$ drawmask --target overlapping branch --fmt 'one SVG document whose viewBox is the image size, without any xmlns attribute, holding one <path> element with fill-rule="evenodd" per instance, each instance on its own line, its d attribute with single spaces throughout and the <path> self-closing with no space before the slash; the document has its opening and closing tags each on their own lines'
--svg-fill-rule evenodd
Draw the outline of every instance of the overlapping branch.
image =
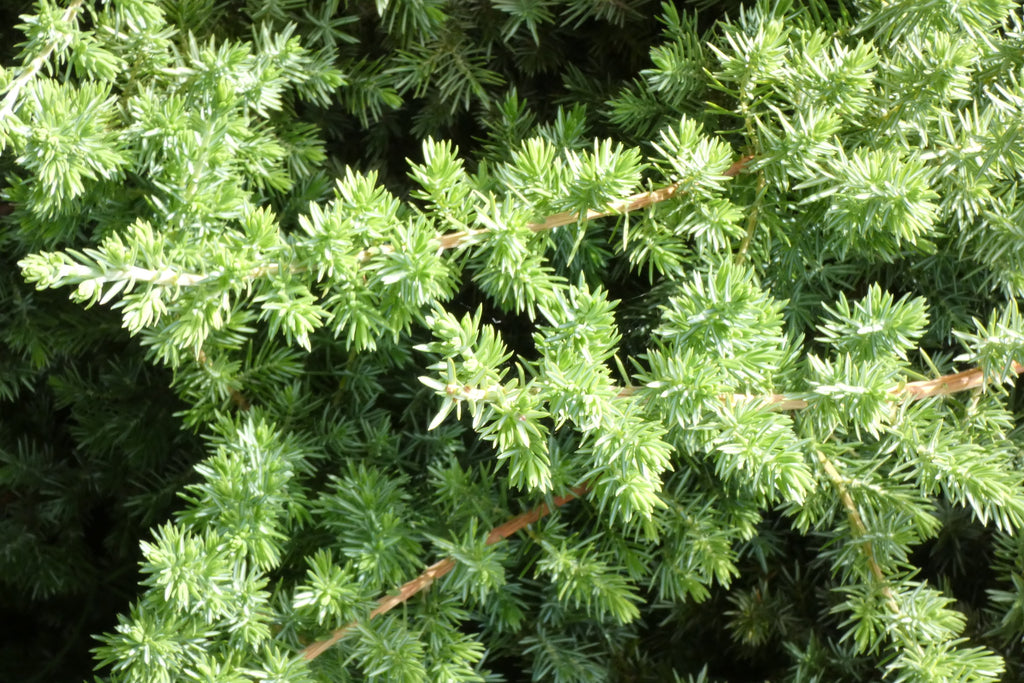
<svg viewBox="0 0 1024 683">
<path fill-rule="evenodd" d="M 933 379 L 904 383 L 889 390 L 894 397 L 917 400 L 933 396 L 945 395 L 982 387 L 987 380 L 980 367 Z M 366 619 L 372 619 L 402 604 L 453 570 L 456 565 L 455 559 L 449 557 L 436 562 L 414 579 L 406 583 L 395 593 L 381 598 Z M 517 516 L 492 530 L 486 540 L 486 545 L 493 545 L 544 517 L 552 511 L 587 493 L 589 488 L 584 484 L 561 496 Z M 590 220 L 631 212 L 673 198 L 679 191 L 679 184 L 674 184 L 660 189 L 633 195 L 610 205 L 605 211 L 589 210 L 585 219 Z M 799 410 L 807 407 L 807 400 L 780 394 L 761 396 L 746 394 L 731 394 L 720 397 L 725 401 L 762 401 L 772 410 Z M 867 533 L 854 502 L 845 488 L 840 474 L 828 459 L 818 454 L 826 474 L 836 487 L 854 529 Z M 347 635 L 358 623 L 353 622 L 335 630 L 329 637 L 303 648 L 301 655 L 308 660 L 316 658 Z M 548 216 L 544 221 L 527 226 L 533 231 L 540 232 L 580 221 L 580 214 L 565 212 Z M 486 228 L 445 234 L 440 239 L 442 250 L 453 249 L 475 236 L 486 233 Z M 747 156 L 736 161 L 724 174 L 731 177 L 738 175 L 753 157 Z M 878 580 L 885 581 L 881 570 L 867 548 L 869 566 Z M 618 397 L 627 397 L 634 394 L 638 387 L 628 386 L 619 390 Z M 886 597 L 890 607 L 898 610 L 894 595 L 886 588 Z M 1024 366 L 1014 363 L 1012 369 L 1015 374 L 1024 374 Z M 360 254 L 361 260 L 368 260 L 372 252 L 365 251 Z M 392 250 L 389 245 L 377 250 Z"/>
<path fill-rule="evenodd" d="M 933 379 L 907 383 L 890 389 L 889 393 L 895 397 L 918 400 L 933 396 L 947 395 L 982 387 L 987 379 L 980 367 Z M 372 619 L 405 602 L 454 569 L 456 562 L 453 558 L 445 558 L 429 567 L 419 576 L 403 585 L 397 593 L 380 599 L 376 608 L 370 612 L 367 619 Z M 515 517 L 492 530 L 485 541 L 488 546 L 501 541 L 573 500 L 584 496 L 590 488 L 584 483 L 563 496 L 554 497 L 550 505 L 545 503 Z M 854 530 L 862 537 L 867 530 L 855 503 L 847 490 L 841 474 L 824 454 L 818 452 L 817 456 L 827 476 L 836 488 Z M 766 407 L 777 410 L 797 410 L 807 407 L 807 400 L 789 398 L 781 394 L 762 396 L 737 394 L 723 396 L 722 400 L 761 400 L 766 402 Z M 314 659 L 340 640 L 357 625 L 353 622 L 334 631 L 330 637 L 312 644 L 302 650 L 302 656 L 308 660 Z M 864 544 L 868 565 L 876 579 L 884 583 L 885 577 L 868 544 Z M 899 607 L 890 588 L 882 587 L 889 608 L 898 613 Z M 1024 365 L 1014 362 L 1011 369 L 1016 375 L 1024 374 Z M 635 393 L 636 387 L 625 387 L 617 396 L 626 397 Z"/>
<path fill-rule="evenodd" d="M 604 210 L 590 209 L 585 215 L 573 212 L 563 212 L 551 215 L 538 223 L 531 223 L 526 226 L 534 232 L 542 232 L 583 220 L 589 220 L 626 214 L 671 199 L 680 193 L 680 183 L 675 183 L 658 189 L 635 194 L 612 203 Z M 197 273 L 177 272 L 170 268 L 157 270 L 132 266 L 115 272 L 122 279 L 170 287 L 192 287 L 214 281 L 223 276 L 223 272 L 215 271 L 207 274 Z M 441 252 L 454 249 L 472 238 L 489 232 L 488 227 L 444 234 L 438 237 Z M 364 263 L 376 255 L 395 252 L 398 248 L 394 245 L 385 244 L 361 250 L 356 256 L 357 260 Z M 252 269 L 245 276 L 252 279 L 278 274 L 285 266 L 279 263 L 272 263 Z M 91 267 L 82 265 L 65 266 L 66 275 L 82 280 L 95 276 L 95 271 Z M 736 177 L 754 157 L 748 155 L 738 159 L 722 175 L 729 177 Z M 297 273 L 304 271 L 302 267 L 290 266 L 290 272 Z"/>
<path fill-rule="evenodd" d="M 571 224 L 584 218 L 590 220 L 629 213 L 670 199 L 680 194 L 680 184 L 673 184 L 659 189 L 637 194 L 612 203 L 603 210 L 589 210 L 585 216 L 572 212 L 563 212 L 546 217 L 543 221 L 527 225 L 531 231 L 540 232 Z M 904 383 L 888 390 L 895 399 L 917 400 L 929 397 L 951 394 L 985 386 L 987 377 L 979 367 L 933 379 Z M 457 561 L 449 556 L 429 566 L 418 576 L 400 587 L 397 592 L 380 598 L 366 618 L 370 620 L 393 609 L 428 588 L 455 568 Z M 589 489 L 586 483 L 561 496 L 555 496 L 551 500 L 511 519 L 492 530 L 486 538 L 486 545 L 496 544 L 542 518 L 576 498 L 585 496 Z M 850 520 L 851 527 L 858 536 L 864 536 L 868 531 L 839 471 L 825 455 L 818 452 L 817 457 L 827 477 L 833 484 Z M 767 409 L 785 411 L 807 408 L 807 399 L 783 394 L 760 395 L 740 394 L 724 394 L 720 400 L 732 402 L 760 401 Z M 133 268 L 133 279 L 178 286 L 196 285 L 219 277 L 219 273 L 205 275 L 157 271 L 147 272 L 139 268 Z M 355 628 L 359 622 L 352 622 L 333 631 L 330 636 L 307 646 L 300 653 L 304 659 L 311 660 L 321 655 Z M 439 237 L 440 250 L 455 249 L 476 236 L 487 233 L 488 229 L 475 229 L 446 234 Z M 885 584 L 884 574 L 873 556 L 870 544 L 864 543 L 864 550 L 872 574 L 880 583 Z M 397 247 L 393 245 L 381 245 L 358 253 L 359 260 L 367 261 L 375 254 L 393 252 Z M 735 178 L 754 157 L 747 156 L 735 161 L 723 175 Z M 251 271 L 253 278 L 276 273 L 281 266 L 276 263 Z M 899 611 L 895 596 L 888 587 L 882 587 L 887 603 L 892 610 Z M 617 393 L 620 399 L 636 394 L 639 387 L 626 385 Z M 240 394 L 233 394 L 232 399 L 241 410 L 247 410 L 250 403 Z M 1014 363 L 1011 370 L 1016 374 L 1024 374 L 1024 366 Z"/>
</svg>

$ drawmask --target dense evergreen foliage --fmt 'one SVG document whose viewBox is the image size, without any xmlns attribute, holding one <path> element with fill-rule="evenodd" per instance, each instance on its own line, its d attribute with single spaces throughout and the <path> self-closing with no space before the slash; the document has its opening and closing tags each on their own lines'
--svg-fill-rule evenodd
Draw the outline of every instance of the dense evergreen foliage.
<svg viewBox="0 0 1024 683">
<path fill-rule="evenodd" d="M 759 0 L 741 4 L 631 0 L 165 0 L 45 0 L 20 8 L 0 77 L 0 247 L 0 579 L 4 584 L 2 678 L 45 681 L 87 676 L 113 682 L 376 681 L 990 681 L 1024 679 L 1024 438 L 1016 379 L 1024 366 L 1024 11 L 1013 0 Z"/>
</svg>

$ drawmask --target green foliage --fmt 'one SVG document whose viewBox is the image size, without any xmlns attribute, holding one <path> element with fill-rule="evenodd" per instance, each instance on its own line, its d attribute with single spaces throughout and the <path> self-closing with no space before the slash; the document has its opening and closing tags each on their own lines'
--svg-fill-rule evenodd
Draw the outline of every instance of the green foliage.
<svg viewBox="0 0 1024 683">
<path fill-rule="evenodd" d="M 815 680 L 990 681 L 1023 676 L 1024 471 L 1016 378 L 1024 369 L 1022 221 L 1024 18 L 1016 2 L 757 1 L 716 10 L 616 0 L 380 0 L 373 4 L 290 0 L 39 2 L 21 16 L 19 46 L 0 72 L 1 245 L 0 378 L 0 559 L 10 622 L 43 634 L 0 652 L 20 681 L 66 676 L 71 669 L 51 647 L 92 633 L 97 674 L 110 683 L 153 681 Z M 87 615 L 60 629 L 61 601 L 84 602 Z"/>
</svg>

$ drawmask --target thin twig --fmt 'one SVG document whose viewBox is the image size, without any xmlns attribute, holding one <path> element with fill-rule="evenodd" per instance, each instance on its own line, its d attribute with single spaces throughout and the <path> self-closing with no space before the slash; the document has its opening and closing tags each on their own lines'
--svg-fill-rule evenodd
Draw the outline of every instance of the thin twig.
<svg viewBox="0 0 1024 683">
<path fill-rule="evenodd" d="M 850 493 L 842 476 L 830 459 L 820 451 L 816 451 L 816 455 L 826 474 L 838 493 L 841 502 L 846 511 L 849 522 L 856 538 L 861 539 L 867 535 L 868 530 Z M 863 540 L 860 545 L 868 563 L 869 568 L 873 576 L 880 584 L 888 606 L 895 615 L 900 613 L 899 605 L 885 575 L 875 557 L 873 549 L 869 541 Z"/>
<path fill-rule="evenodd" d="M 629 213 L 669 199 L 675 196 L 681 186 L 676 183 L 656 190 L 636 194 L 612 203 L 603 211 L 592 209 L 587 211 L 585 215 L 586 221 Z M 541 232 L 580 221 L 581 215 L 574 212 L 562 212 L 546 217 L 542 222 L 528 224 L 527 227 L 534 232 Z M 445 234 L 440 239 L 442 251 L 451 249 L 478 235 L 487 233 L 488 229 L 477 229 Z M 749 155 L 737 160 L 722 174 L 727 177 L 736 177 L 754 157 Z"/>
<path fill-rule="evenodd" d="M 763 171 L 759 171 L 754 202 L 748 215 L 746 232 L 734 259 L 737 265 L 741 265 L 745 260 L 746 254 L 753 239 L 757 227 L 760 210 L 765 194 L 766 181 Z"/>
</svg>

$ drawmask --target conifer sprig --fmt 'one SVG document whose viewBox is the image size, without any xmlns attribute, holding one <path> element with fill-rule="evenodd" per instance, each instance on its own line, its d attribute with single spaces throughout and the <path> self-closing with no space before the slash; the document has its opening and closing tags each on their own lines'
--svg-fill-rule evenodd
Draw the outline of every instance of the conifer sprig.
<svg viewBox="0 0 1024 683">
<path fill-rule="evenodd" d="M 435 582 L 455 568 L 456 562 L 455 558 L 447 557 L 430 566 L 416 578 L 402 585 L 396 593 L 380 599 L 377 607 L 372 610 L 366 618 L 371 619 L 400 605 L 421 591 L 428 589 Z M 553 497 L 550 504 L 544 503 L 507 521 L 491 530 L 484 541 L 487 546 L 501 542 L 529 525 L 538 521 L 554 509 L 561 507 L 576 498 L 586 495 L 586 486 L 579 486 L 568 494 Z M 332 632 L 330 637 L 305 647 L 302 651 L 302 656 L 308 660 L 314 659 L 343 638 L 355 627 L 356 621 Z"/>
<path fill-rule="evenodd" d="M 40 36 L 32 35 L 33 40 L 48 35 L 54 36 L 52 40 L 41 45 L 27 45 L 23 51 L 23 56 L 31 56 L 31 61 L 22 68 L 16 77 L 7 84 L 4 90 L 3 100 L 0 104 L 0 121 L 3 121 L 16 111 L 22 101 L 19 97 L 26 86 L 33 81 L 42 69 L 49 66 L 49 61 L 55 51 L 66 47 L 71 41 L 71 35 L 61 30 L 71 26 L 83 5 L 83 0 L 71 0 L 59 17 L 52 13 L 48 16 L 29 17 L 30 24 L 23 26 L 33 34 L 39 32 Z M 4 138 L 0 136 L 0 151 L 3 151 Z M 53 21 L 53 26 L 45 26 L 45 21 Z"/>
<path fill-rule="evenodd" d="M 935 396 L 944 396 L 985 386 L 984 373 L 979 367 L 933 379 L 902 384 L 891 389 L 890 394 L 919 400 Z M 372 619 L 402 604 L 421 591 L 429 589 L 436 581 L 454 569 L 457 560 L 449 556 L 430 566 L 417 577 L 402 585 L 397 593 L 380 599 L 378 606 L 368 614 L 367 619 Z M 485 543 L 489 546 L 504 540 L 547 515 L 553 510 L 587 494 L 588 486 L 580 485 L 569 494 L 552 497 L 551 505 L 544 503 L 503 523 L 488 534 Z M 816 455 L 848 514 L 851 526 L 858 537 L 868 534 L 870 530 L 861 517 L 857 506 L 846 487 L 844 478 L 827 456 L 819 451 Z M 788 399 L 781 395 L 760 396 L 744 395 L 721 396 L 723 401 L 751 401 L 771 410 L 797 410 L 808 407 L 805 399 Z M 890 610 L 897 616 L 902 612 L 881 568 L 875 560 L 870 543 L 865 542 L 862 546 L 872 574 L 879 584 Z M 302 651 L 304 659 L 314 659 L 343 638 L 356 626 L 354 622 L 334 631 L 330 637 L 305 647 Z M 633 395 L 633 387 L 626 387 L 618 392 L 618 397 L 623 398 Z M 1024 373 L 1024 366 L 1015 363 L 1013 369 L 1016 374 Z"/>
<path fill-rule="evenodd" d="M 365 11 L 334 1 L 312 9 L 292 0 L 168 3 L 122 0 L 90 5 L 39 0 L 18 69 L 1 72 L 6 221 L 0 338 L 14 360 L 0 362 L 0 396 L 49 393 L 74 422 L 67 459 L 41 437 L 9 443 L 8 425 L 36 424 L 47 402 L 0 424 L 0 480 L 43 511 L 0 520 L 22 564 L 80 513 L 93 486 L 154 529 L 144 540 L 141 589 L 95 651 L 110 681 L 217 680 L 487 680 L 492 660 L 560 681 L 613 680 L 617 672 L 664 680 L 686 670 L 756 660 L 774 680 L 994 680 L 1024 659 L 1018 641 L 1024 488 L 1014 394 L 1003 391 L 1024 368 L 1024 261 L 1018 257 L 1022 177 L 1021 11 L 1011 0 L 975 3 L 760 1 L 714 18 L 662 5 L 660 34 L 646 30 L 640 3 L 383 1 Z M 207 458 L 175 475 L 133 404 L 108 422 L 99 407 L 152 371 L 181 401 L 164 411 L 207 439 Z M 75 577 L 52 561 L 49 573 L 10 567 L 20 586 L 69 591 Z M 37 290 L 68 287 L 75 305 L 43 316 L 53 299 L 15 279 L 14 261 Z M 86 361 L 112 339 L 108 311 L 125 332 L 102 373 Z M 181 491 L 177 514 L 155 512 L 155 500 Z M 67 462 L 102 463 L 96 476 L 75 478 Z M 68 535 L 80 564 L 89 544 Z"/>
</svg>

